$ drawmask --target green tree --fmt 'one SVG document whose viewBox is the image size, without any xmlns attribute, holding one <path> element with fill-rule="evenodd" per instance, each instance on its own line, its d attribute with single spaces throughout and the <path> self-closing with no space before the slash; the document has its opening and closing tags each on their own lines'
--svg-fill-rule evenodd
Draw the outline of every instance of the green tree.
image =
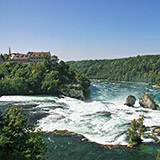
<svg viewBox="0 0 160 160">
<path fill-rule="evenodd" d="M 131 121 L 131 125 L 129 129 L 128 127 L 128 131 L 127 129 L 129 136 L 129 144 L 133 145 L 134 146 L 142 143 L 142 138 L 141 140 L 142 135 L 144 135 L 145 130 L 146 132 L 146 127 L 143 125 L 144 117 L 142 114 L 139 119 L 135 120 L 137 119 L 135 119 Z"/>
<path fill-rule="evenodd" d="M 83 74 L 77 74 L 78 84 L 79 82 L 81 89 L 82 87 L 83 93 L 86 99 L 90 98 L 90 92 L 89 85 L 90 87 L 90 82 L 87 77 Z"/>
<path fill-rule="evenodd" d="M 22 112 L 22 109 L 20 109 L 16 107 L 13 107 L 6 109 L 4 115 L 0 115 L 0 126 L 1 124 L 0 133 L 0 159 L 7 160 L 22 160 L 20 159 L 27 160 L 39 160 L 43 159 L 43 156 L 47 150 L 47 144 L 43 141 L 42 137 L 42 133 L 40 130 L 36 131 L 35 130 L 35 126 L 29 123 L 26 117 Z"/>
<path fill-rule="evenodd" d="M 9 57 L 9 55 L 8 54 L 4 54 L 3 56 L 6 61 Z"/>
<path fill-rule="evenodd" d="M 59 87 L 58 89 L 59 79 L 59 72 L 57 71 L 52 71 L 47 74 L 42 82 L 42 84 L 41 89 L 44 90 L 45 90 L 45 92 L 54 94 L 58 91 Z"/>
<path fill-rule="evenodd" d="M 44 56 L 43 60 L 43 64 L 46 69 L 49 69 L 50 67 L 51 62 L 50 59 L 48 55 Z"/>
<path fill-rule="evenodd" d="M 59 60 L 57 56 L 55 55 L 54 54 L 51 58 L 51 63 L 55 64 L 58 63 Z"/>
</svg>

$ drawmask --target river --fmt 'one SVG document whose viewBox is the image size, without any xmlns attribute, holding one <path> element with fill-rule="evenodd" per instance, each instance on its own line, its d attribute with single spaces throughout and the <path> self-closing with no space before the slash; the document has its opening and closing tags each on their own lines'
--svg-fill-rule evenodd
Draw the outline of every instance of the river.
<svg viewBox="0 0 160 160">
<path fill-rule="evenodd" d="M 130 125 L 131 120 L 138 117 L 143 114 L 145 118 L 144 119 L 144 124 L 151 129 L 153 129 L 160 126 L 160 111 L 145 109 L 138 104 L 138 101 L 142 94 L 146 92 L 160 105 L 160 89 L 155 88 L 150 85 L 133 83 L 115 83 L 103 81 L 102 82 L 92 81 L 90 89 L 91 89 L 91 99 L 86 102 L 72 98 L 67 97 L 61 98 L 54 97 L 48 96 L 4 96 L 0 97 L 0 104 L 2 112 L 6 107 L 15 106 L 23 107 L 25 113 L 30 120 L 30 122 L 35 123 L 38 128 L 42 128 L 43 131 L 52 131 L 56 129 L 61 130 L 66 129 L 73 132 L 81 134 L 87 138 L 92 142 L 97 142 L 95 143 L 82 142 L 78 140 L 72 141 L 76 138 L 70 137 L 48 136 L 48 138 L 44 138 L 50 143 L 50 147 L 54 149 L 53 156 L 55 152 L 62 156 L 62 160 L 66 158 L 61 155 L 66 152 L 67 157 L 72 150 L 72 148 L 76 144 L 78 145 L 77 154 L 81 154 L 80 158 L 90 148 L 91 152 L 87 152 L 91 154 L 89 157 L 93 159 L 93 155 L 97 154 L 98 156 L 102 151 L 102 158 L 108 152 L 110 155 L 122 153 L 119 151 L 123 151 L 126 149 L 118 149 L 109 153 L 109 151 L 101 147 L 97 150 L 94 148 L 98 147 L 96 143 L 100 144 L 119 145 L 124 145 L 128 144 L 127 129 Z M 134 95 L 137 99 L 136 103 L 134 107 L 129 107 L 124 105 L 126 97 L 131 94 Z M 75 144 L 70 146 L 70 152 L 63 148 L 67 148 L 69 144 Z M 152 142 L 152 139 L 143 139 L 144 142 Z M 56 141 L 59 142 L 60 146 L 62 145 L 63 147 L 58 148 L 58 145 L 55 145 Z M 158 146 L 156 145 L 154 152 L 154 157 Z M 128 151 L 126 151 L 129 155 L 125 156 L 134 155 Z M 49 154 L 51 158 L 53 149 Z M 148 148 L 151 150 L 153 150 L 153 146 Z M 64 143 L 60 143 L 62 138 Z M 60 148 L 61 148 L 63 152 L 60 152 Z M 65 142 L 67 145 L 65 147 Z M 74 150 L 75 154 L 77 152 Z"/>
</svg>

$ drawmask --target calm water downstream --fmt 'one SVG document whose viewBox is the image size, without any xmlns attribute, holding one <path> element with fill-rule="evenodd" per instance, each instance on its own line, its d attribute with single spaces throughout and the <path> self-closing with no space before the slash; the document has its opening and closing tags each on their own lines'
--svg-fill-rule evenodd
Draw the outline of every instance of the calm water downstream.
<svg viewBox="0 0 160 160">
<path fill-rule="evenodd" d="M 83 135 L 93 142 L 96 142 L 100 144 L 119 144 L 123 145 L 127 144 L 128 139 L 126 131 L 130 124 L 131 120 L 139 117 L 142 113 L 145 117 L 144 124 L 152 129 L 153 128 L 160 126 L 160 111 L 156 111 L 142 108 L 138 103 L 138 100 L 142 94 L 146 92 L 160 105 L 160 89 L 153 88 L 152 86 L 142 84 L 126 83 L 120 83 L 98 82 L 94 81 L 91 85 L 91 99 L 89 102 L 85 102 L 75 99 L 66 97 L 62 98 L 43 96 L 4 96 L 0 97 L 0 104 L 2 111 L 6 108 L 14 105 L 23 107 L 25 112 L 32 123 L 34 123 L 44 131 L 52 131 L 56 129 L 66 129 Z M 49 142 L 50 149 L 48 150 L 49 159 L 81 159 L 91 160 L 96 159 L 107 159 L 111 160 L 122 159 L 126 160 L 130 159 L 153 160 L 157 152 L 157 148 L 160 146 L 154 145 L 142 147 L 139 149 L 130 151 L 123 147 L 115 149 L 106 149 L 95 143 L 81 142 L 78 138 L 68 137 L 63 137 L 51 135 L 44 138 Z M 123 105 L 128 94 L 134 95 L 137 99 L 136 103 L 134 108 Z M 149 139 L 144 139 L 144 142 L 152 141 Z"/>
</svg>

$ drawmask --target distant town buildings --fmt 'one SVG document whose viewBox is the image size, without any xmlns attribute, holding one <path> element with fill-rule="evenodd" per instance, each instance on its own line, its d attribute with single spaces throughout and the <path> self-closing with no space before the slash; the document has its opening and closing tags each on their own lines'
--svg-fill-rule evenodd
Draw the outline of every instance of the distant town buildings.
<svg viewBox="0 0 160 160">
<path fill-rule="evenodd" d="M 9 50 L 8 59 L 6 59 L 4 60 L 2 53 L 0 56 L 0 64 L 4 62 L 9 62 L 20 63 L 24 63 L 29 64 L 31 62 L 38 62 L 42 63 L 43 62 L 43 58 L 46 56 L 48 56 L 50 61 L 51 61 L 51 56 L 50 52 L 28 52 L 27 54 L 15 53 L 11 53 L 11 50 L 9 46 Z"/>
</svg>

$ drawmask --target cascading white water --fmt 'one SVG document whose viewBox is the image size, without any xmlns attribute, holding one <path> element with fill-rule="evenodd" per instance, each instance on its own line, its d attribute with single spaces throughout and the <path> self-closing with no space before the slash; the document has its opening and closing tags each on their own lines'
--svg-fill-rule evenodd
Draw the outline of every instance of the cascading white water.
<svg viewBox="0 0 160 160">
<path fill-rule="evenodd" d="M 157 101 L 160 91 L 151 87 L 142 84 L 110 83 L 103 82 L 99 83 L 97 82 L 93 82 L 91 88 L 91 101 L 87 102 L 67 97 L 62 98 L 42 96 L 4 96 L 0 97 L 0 106 L 4 107 L 14 105 L 23 106 L 27 114 L 28 111 L 31 119 L 37 118 L 37 125 L 44 131 L 52 131 L 56 129 L 60 130 L 65 129 L 73 132 L 78 133 L 83 135 L 91 141 L 103 144 L 127 144 L 127 128 L 129 127 L 131 120 L 138 118 L 142 113 L 145 117 L 144 124 L 149 127 L 160 126 L 160 111 L 156 110 L 145 109 L 138 105 L 138 99 L 143 92 L 148 91 Z M 124 105 L 125 99 L 129 94 L 135 95 L 137 99 L 136 103 L 134 107 L 129 107 Z M 148 141 L 145 138 L 144 141 Z"/>
</svg>

